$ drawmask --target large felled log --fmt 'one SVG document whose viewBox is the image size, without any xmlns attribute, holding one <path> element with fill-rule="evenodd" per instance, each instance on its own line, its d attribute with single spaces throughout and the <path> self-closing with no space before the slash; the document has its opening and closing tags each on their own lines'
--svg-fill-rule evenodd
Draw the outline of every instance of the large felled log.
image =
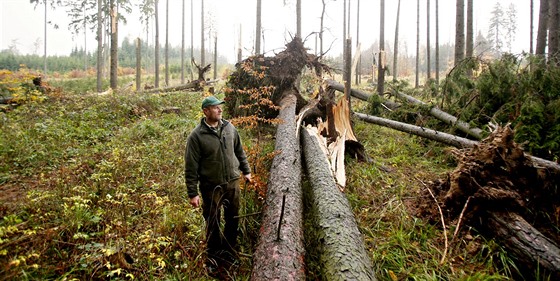
<svg viewBox="0 0 560 281">
<path fill-rule="evenodd" d="M 442 121 L 446 123 L 456 127 L 463 132 L 477 139 L 482 139 L 482 131 L 480 128 L 472 127 L 467 123 L 458 119 L 458 118 L 434 106 L 430 108 L 429 113 L 433 116 Z M 413 104 L 427 106 L 429 105 L 413 97 L 397 91 L 393 91 L 393 94 L 399 98 Z"/>
<path fill-rule="evenodd" d="M 330 165 L 326 157 L 315 128 L 301 129 L 302 143 L 307 171 L 311 185 L 310 202 L 313 207 L 313 220 L 316 225 L 316 232 L 319 250 L 320 255 L 321 273 L 323 280 L 375 280 L 372 263 L 365 248 L 363 239 L 348 201 L 344 194 L 339 190 L 332 173 Z"/>
<path fill-rule="evenodd" d="M 350 93 L 352 97 L 355 97 L 359 99 L 364 101 L 368 101 L 372 95 L 368 93 L 355 89 L 351 89 Z M 329 87 L 336 90 L 340 92 L 344 92 L 344 85 L 341 84 L 333 80 L 329 79 L 325 80 L 325 82 L 328 86 Z M 383 100 L 382 104 L 386 107 L 390 109 L 395 109 L 399 107 L 399 104 L 396 103 L 389 100 Z"/>
<path fill-rule="evenodd" d="M 354 115 L 362 121 L 387 127 L 411 134 L 412 134 L 440 142 L 460 148 L 465 148 L 472 147 L 480 142 L 437 131 L 426 128 L 392 120 L 369 115 L 361 113 L 354 113 Z M 560 173 L 560 165 L 552 161 L 529 155 L 527 155 L 535 165 L 540 167 L 554 170 Z"/>
<path fill-rule="evenodd" d="M 509 253 L 514 255 L 517 260 L 524 262 L 523 264 L 532 266 L 534 270 L 538 269 L 546 274 L 551 274 L 555 280 L 559 280 L 560 276 L 560 248 L 517 214 L 509 212 L 502 212 L 500 213 L 492 212 L 488 214 L 487 223 L 488 229 L 492 231 L 497 238 L 504 243 Z"/>
<path fill-rule="evenodd" d="M 279 153 L 273 158 L 259 238 L 254 256 L 251 280 L 305 280 L 302 209 L 301 170 L 301 165 L 298 136 L 296 134 L 296 95 L 286 93 L 280 103 L 281 109 L 278 117 L 283 121 L 277 128 L 275 150 Z"/>
<path fill-rule="evenodd" d="M 143 93 L 155 93 L 172 92 L 184 90 L 191 89 L 194 91 L 198 91 L 198 90 L 202 89 L 202 83 L 205 83 L 198 80 L 196 80 L 189 83 L 181 85 L 162 88 L 152 89 L 148 90 L 144 90 Z"/>
<path fill-rule="evenodd" d="M 459 137 L 449 134 L 418 126 L 412 125 L 405 123 L 379 117 L 368 115 L 361 113 L 354 113 L 354 116 L 366 122 L 388 127 L 394 129 L 411 134 L 417 135 L 419 136 L 450 145 L 461 148 L 466 147 L 470 147 L 474 146 L 478 142 L 468 139 Z"/>
</svg>

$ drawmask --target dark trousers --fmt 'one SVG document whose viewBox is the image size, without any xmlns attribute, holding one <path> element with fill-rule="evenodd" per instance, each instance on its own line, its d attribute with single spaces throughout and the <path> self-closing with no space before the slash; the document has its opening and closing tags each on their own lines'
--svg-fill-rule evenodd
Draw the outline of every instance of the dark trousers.
<svg viewBox="0 0 560 281">
<path fill-rule="evenodd" d="M 203 211 L 203 216 L 206 222 L 206 232 L 207 254 L 208 260 L 213 259 L 217 262 L 230 262 L 236 258 L 236 254 L 238 230 L 239 218 L 237 218 L 239 211 L 239 199 L 240 193 L 239 184 L 239 180 L 234 180 L 226 184 L 216 186 L 210 185 L 205 186 L 201 184 L 201 193 L 203 201 L 202 205 Z M 223 232 L 220 227 L 222 207 L 223 209 L 224 227 Z"/>
</svg>

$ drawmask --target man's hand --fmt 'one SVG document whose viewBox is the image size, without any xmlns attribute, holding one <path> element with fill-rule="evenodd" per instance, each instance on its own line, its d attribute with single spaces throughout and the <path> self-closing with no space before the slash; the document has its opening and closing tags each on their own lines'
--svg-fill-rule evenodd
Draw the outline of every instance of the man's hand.
<svg viewBox="0 0 560 281">
<path fill-rule="evenodd" d="M 199 207 L 200 203 L 200 199 L 198 195 L 192 198 L 190 198 L 190 204 L 194 207 L 196 208 Z"/>
<path fill-rule="evenodd" d="M 250 173 L 248 174 L 243 175 L 243 176 L 247 182 L 251 183 L 252 182 L 251 175 Z"/>
</svg>

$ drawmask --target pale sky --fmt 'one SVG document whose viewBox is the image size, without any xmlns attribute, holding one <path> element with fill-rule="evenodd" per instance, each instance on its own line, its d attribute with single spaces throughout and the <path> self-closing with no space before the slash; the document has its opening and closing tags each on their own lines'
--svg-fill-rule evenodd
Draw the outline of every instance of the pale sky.
<svg viewBox="0 0 560 281">
<path fill-rule="evenodd" d="M 232 63 L 235 59 L 241 25 L 243 52 L 244 57 L 250 55 L 254 40 L 255 26 L 256 0 L 205 0 L 205 12 L 211 16 L 206 21 L 213 21 L 213 29 L 218 31 L 218 52 L 227 57 Z M 0 49 L 5 49 L 15 43 L 21 54 L 43 54 L 44 7 L 39 5 L 36 10 L 28 0 L 0 0 Z M 284 45 L 295 32 L 295 0 L 262 0 L 262 25 L 265 39 L 261 43 L 269 56 L 282 50 Z M 56 31 L 52 26 L 47 26 L 47 54 L 52 55 L 68 55 L 74 47 L 83 48 L 86 40 L 88 52 L 93 51 L 97 45 L 94 32 L 88 30 L 84 41 L 84 34 L 72 35 L 68 28 L 69 18 L 61 7 L 55 11 L 48 8 L 47 19 L 60 26 Z M 485 36 L 488 31 L 488 24 L 491 10 L 498 1 L 505 10 L 513 1 L 518 11 L 517 34 L 513 52 L 529 51 L 529 0 L 474 0 L 475 12 L 475 30 L 481 30 Z M 342 30 L 343 0 L 326 0 L 327 4 L 325 19 L 324 51 L 334 44 L 328 55 L 334 56 L 340 53 L 342 48 Z M 363 49 L 369 48 L 379 37 L 380 0 L 360 0 L 360 33 L 359 38 Z M 401 25 L 399 43 L 407 45 L 408 52 L 414 52 L 416 41 L 416 0 L 401 0 Z M 440 20 L 440 44 L 453 43 L 455 26 L 455 0 L 439 0 Z M 306 37 L 320 28 L 321 0 L 302 0 L 302 37 Z M 181 20 L 182 0 L 169 0 L 169 44 L 173 46 L 181 46 Z M 119 43 L 127 36 L 131 38 L 139 37 L 144 40 L 146 36 L 145 28 L 141 25 L 137 12 L 126 16 L 128 25 L 121 24 L 119 31 Z M 392 43 L 394 39 L 397 5 L 397 0 L 385 0 L 385 39 Z M 194 0 L 194 47 L 200 46 L 200 0 Z M 426 20 L 426 0 L 420 0 L 421 44 L 425 46 Z M 163 48 L 165 41 L 165 0 L 160 0 L 160 43 Z M 356 7 L 358 0 L 351 0 L 352 10 L 350 21 L 351 35 L 354 47 L 356 40 Z M 186 9 L 185 32 L 186 49 L 190 44 L 190 10 L 191 0 L 185 0 Z M 431 44 L 435 44 L 435 0 L 431 0 Z M 306 43 L 307 48 L 315 49 L 315 38 L 310 36 Z M 535 12 L 534 37 L 538 21 L 538 1 L 535 1 Z M 213 44 L 206 39 L 205 48 L 213 48 Z M 149 28 L 151 40 L 153 40 L 153 26 Z"/>
</svg>

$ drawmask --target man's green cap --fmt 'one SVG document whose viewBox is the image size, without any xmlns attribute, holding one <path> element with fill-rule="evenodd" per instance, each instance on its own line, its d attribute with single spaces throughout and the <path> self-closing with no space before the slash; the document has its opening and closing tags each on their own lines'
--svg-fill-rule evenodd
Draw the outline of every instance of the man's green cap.
<svg viewBox="0 0 560 281">
<path fill-rule="evenodd" d="M 203 109 L 209 106 L 217 105 L 225 103 L 225 102 L 220 100 L 213 96 L 207 96 L 202 102 L 202 109 Z"/>
</svg>

